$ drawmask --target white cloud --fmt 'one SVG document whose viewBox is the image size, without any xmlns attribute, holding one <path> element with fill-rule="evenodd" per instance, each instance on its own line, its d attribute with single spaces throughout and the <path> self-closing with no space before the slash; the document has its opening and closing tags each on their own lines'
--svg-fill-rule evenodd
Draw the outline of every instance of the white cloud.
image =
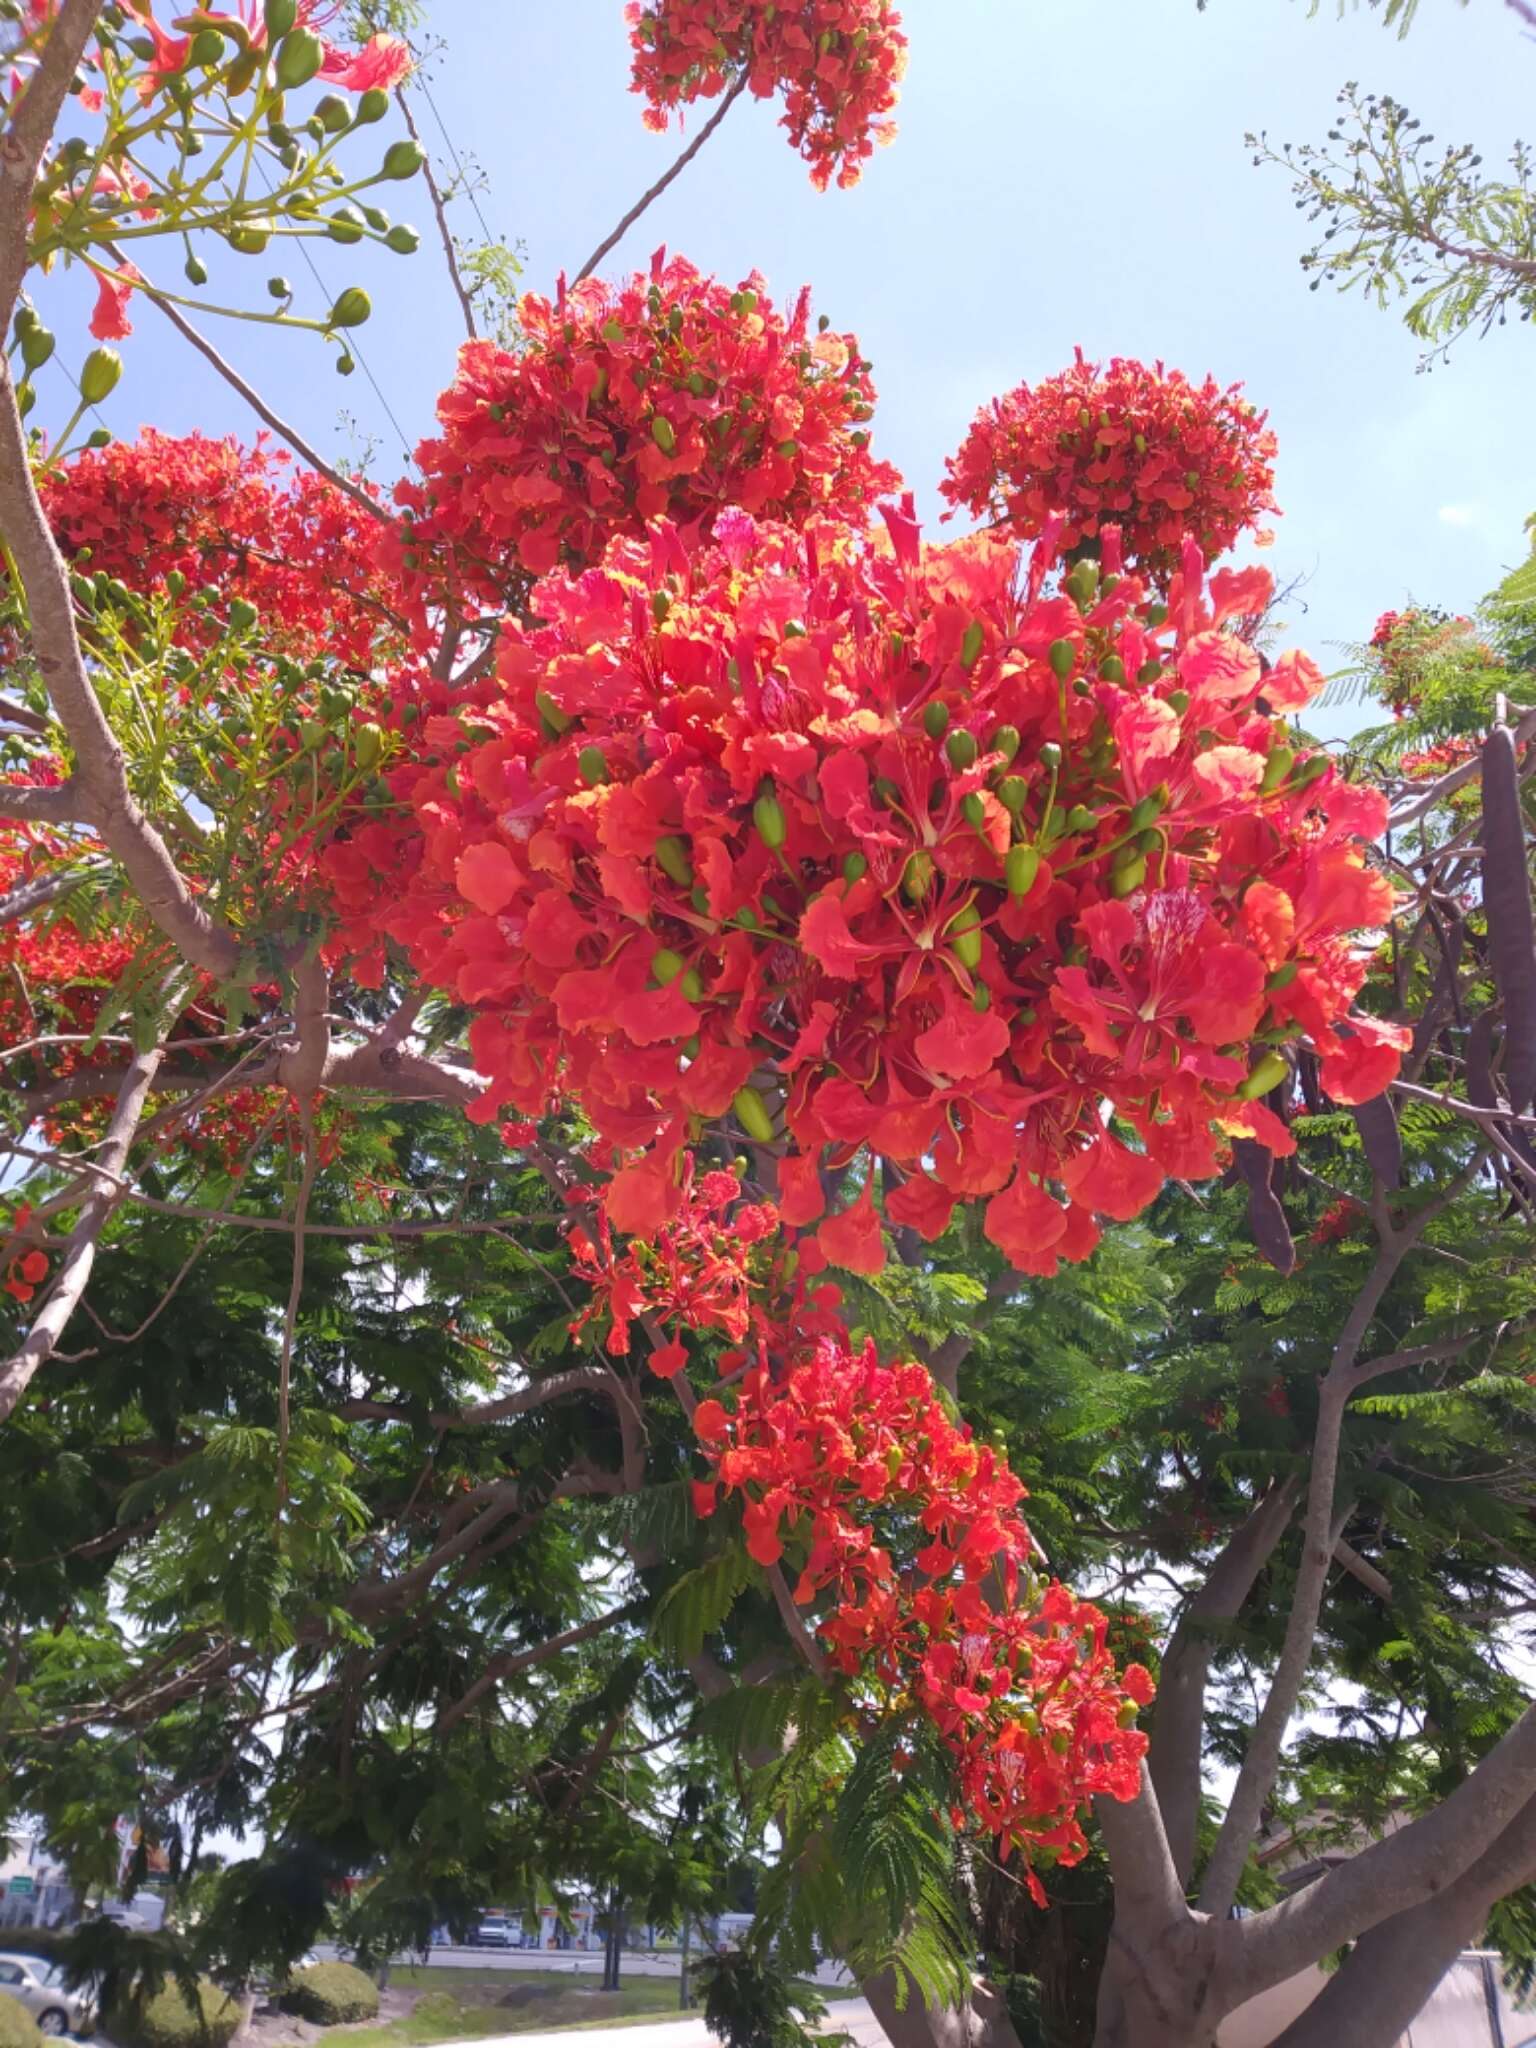
<svg viewBox="0 0 1536 2048">
<path fill-rule="evenodd" d="M 1440 507 L 1437 516 L 1440 523 L 1457 528 L 1469 528 L 1480 522 L 1480 507 L 1474 504 L 1450 504 Z"/>
</svg>

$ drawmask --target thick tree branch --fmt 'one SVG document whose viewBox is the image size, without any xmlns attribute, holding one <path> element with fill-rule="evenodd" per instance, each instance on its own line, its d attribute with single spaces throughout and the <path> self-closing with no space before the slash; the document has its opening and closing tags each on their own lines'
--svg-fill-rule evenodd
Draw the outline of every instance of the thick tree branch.
<svg viewBox="0 0 1536 2048">
<path fill-rule="evenodd" d="M 12 923 L 52 904 L 87 880 L 111 872 L 105 864 L 92 864 L 87 866 L 60 870 L 19 884 L 0 898 L 0 927 Z"/>
<path fill-rule="evenodd" d="M 623 1391 L 615 1376 L 606 1366 L 580 1367 L 547 1376 L 514 1393 L 460 1410 L 433 1411 L 424 1418 L 409 1406 L 358 1399 L 345 1401 L 331 1409 L 340 1418 L 350 1420 L 387 1420 L 416 1424 L 424 1419 L 432 1429 L 441 1431 L 476 1428 L 510 1419 L 562 1399 L 585 1393 L 596 1394 L 620 1407 L 624 1405 Z"/>
<path fill-rule="evenodd" d="M 76 755 L 75 788 L 87 817 L 126 873 L 149 915 L 191 964 L 222 978 L 233 970 L 240 956 L 239 944 L 226 926 L 214 920 L 194 897 L 155 826 L 138 805 L 127 783 L 122 750 L 95 695 L 77 636 L 68 574 L 37 496 L 8 365 L 0 359 L 0 524 L 17 565 L 28 601 L 37 664 Z"/>
<path fill-rule="evenodd" d="M 1288 1977 L 1349 1940 L 1444 1893 L 1508 1832 L 1514 1839 L 1503 1846 L 1536 1862 L 1536 1706 L 1532 1706 L 1456 1790 L 1427 1814 L 1376 1843 L 1285 1900 L 1241 1922 L 1222 1976 L 1237 2003 Z"/>
<path fill-rule="evenodd" d="M 1450 1195 L 1427 1205 L 1401 1231 L 1393 1229 L 1382 1212 L 1382 1241 L 1376 1261 L 1345 1322 L 1320 1391 L 1301 1556 L 1285 1638 L 1266 1700 L 1257 1720 L 1201 1886 L 1200 1909 L 1219 1919 L 1230 1909 L 1262 1810 L 1278 1772 L 1285 1734 L 1304 1684 L 1338 1534 L 1335 1524 L 1335 1497 L 1344 1411 L 1352 1394 L 1365 1380 L 1419 1361 L 1416 1354 L 1402 1353 L 1357 1369 L 1358 1355 L 1387 1290 L 1411 1248 Z"/>
<path fill-rule="evenodd" d="M 16 785 L 0 787 L 0 817 L 26 823 L 67 824 L 81 822 L 86 805 L 83 794 L 72 781 L 58 786 Z"/>
<path fill-rule="evenodd" d="M 1515 1818 L 1489 1851 L 1443 1891 L 1368 1932 L 1313 2002 L 1278 2039 L 1273 2048 L 1395 2048 L 1461 1951 L 1478 1940 L 1493 1904 L 1536 1876 L 1536 1806 L 1528 1806 Z"/>
<path fill-rule="evenodd" d="M 1179 1882 L 1187 1884 L 1193 1871 L 1200 1801 L 1206 1686 L 1215 1639 L 1213 1630 L 1235 1619 L 1293 1516 L 1297 1482 L 1289 1480 L 1270 1489 L 1227 1543 L 1204 1582 L 1181 1615 L 1161 1664 L 1148 1762 Z"/>
<path fill-rule="evenodd" d="M 26 273 L 28 228 L 34 184 L 61 109 L 100 12 L 101 0 L 64 0 L 18 101 L 12 101 L 0 144 L 0 331 L 9 326 Z"/>
<path fill-rule="evenodd" d="M 36 1372 L 49 1360 L 88 1283 L 102 1230 L 121 1197 L 111 1178 L 94 1174 L 90 1161 L 81 1168 L 89 1186 L 77 1221 L 65 1245 L 51 1289 L 20 1350 L 0 1368 L 0 1422 L 10 1417 Z M 106 1136 L 99 1150 L 99 1163 L 106 1176 L 120 1175 L 140 1123 L 162 1052 L 157 1048 L 137 1056 L 126 1074 Z"/>
<path fill-rule="evenodd" d="M 647 190 L 592 253 L 577 273 L 574 282 L 579 282 L 591 275 L 654 201 L 661 196 L 702 149 L 720 125 L 747 83 L 747 74 L 744 69 L 728 88 L 718 108 L 665 174 Z"/>
</svg>

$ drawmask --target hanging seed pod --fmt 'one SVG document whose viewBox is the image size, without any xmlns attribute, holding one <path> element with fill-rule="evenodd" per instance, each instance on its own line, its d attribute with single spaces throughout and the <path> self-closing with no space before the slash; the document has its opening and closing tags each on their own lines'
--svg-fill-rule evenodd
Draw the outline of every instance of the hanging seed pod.
<svg viewBox="0 0 1536 2048">
<path fill-rule="evenodd" d="M 1536 922 L 1533 915 L 1518 762 L 1512 733 L 1502 726 L 1489 735 L 1482 752 L 1483 839 L 1482 882 L 1488 924 L 1490 965 L 1502 1000 L 1504 1017 L 1503 1088 L 1512 1110 L 1520 1115 L 1536 1101 Z"/>
<path fill-rule="evenodd" d="M 1249 1191 L 1248 1216 L 1256 1247 L 1264 1258 L 1282 1274 L 1289 1274 L 1296 1266 L 1296 1250 L 1286 1215 L 1273 1186 L 1274 1155 L 1255 1140 L 1240 1137 L 1233 1140 L 1234 1163 Z"/>
<path fill-rule="evenodd" d="M 1374 1173 L 1388 1190 L 1396 1190 L 1401 1184 L 1403 1157 L 1401 1139 L 1396 1116 L 1390 1097 L 1384 1093 L 1366 1102 L 1352 1106 L 1352 1111 L 1367 1159 Z"/>
</svg>

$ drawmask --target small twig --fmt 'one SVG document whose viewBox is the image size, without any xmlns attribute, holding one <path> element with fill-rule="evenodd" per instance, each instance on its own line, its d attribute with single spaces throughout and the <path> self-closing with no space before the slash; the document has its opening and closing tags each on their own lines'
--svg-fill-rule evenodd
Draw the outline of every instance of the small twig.
<svg viewBox="0 0 1536 2048">
<path fill-rule="evenodd" d="M 706 144 L 747 84 L 747 73 L 743 70 L 729 88 L 717 110 L 662 178 L 652 185 L 623 217 L 605 240 L 601 242 L 576 275 L 574 282 L 579 283 L 594 271 L 650 206 L 674 181 Z"/>
<path fill-rule="evenodd" d="M 187 340 L 273 430 L 321 476 L 383 524 L 390 524 L 390 515 L 360 485 L 327 462 L 288 422 L 275 411 L 219 352 L 209 340 L 185 318 L 181 311 L 146 282 L 137 287 Z"/>
<path fill-rule="evenodd" d="M 422 151 L 424 177 L 438 227 L 451 280 L 460 303 L 469 340 L 478 339 L 478 330 L 472 301 L 460 271 L 456 246 L 447 220 L 445 196 L 438 184 L 428 155 L 422 143 L 404 85 L 396 88 L 395 97 L 410 136 Z"/>
</svg>

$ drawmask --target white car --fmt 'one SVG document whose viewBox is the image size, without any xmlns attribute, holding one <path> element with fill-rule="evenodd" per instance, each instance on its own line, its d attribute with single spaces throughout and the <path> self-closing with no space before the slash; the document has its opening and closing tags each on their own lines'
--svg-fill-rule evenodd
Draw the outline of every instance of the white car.
<svg viewBox="0 0 1536 2048">
<path fill-rule="evenodd" d="M 30 1955 L 0 1952 L 0 1992 L 13 1997 L 31 2013 L 42 2033 L 58 2037 L 70 2032 L 85 2038 L 93 2031 L 95 2016 L 93 2002 L 87 1991 L 71 1991 L 65 1984 L 59 1966 Z"/>
</svg>

